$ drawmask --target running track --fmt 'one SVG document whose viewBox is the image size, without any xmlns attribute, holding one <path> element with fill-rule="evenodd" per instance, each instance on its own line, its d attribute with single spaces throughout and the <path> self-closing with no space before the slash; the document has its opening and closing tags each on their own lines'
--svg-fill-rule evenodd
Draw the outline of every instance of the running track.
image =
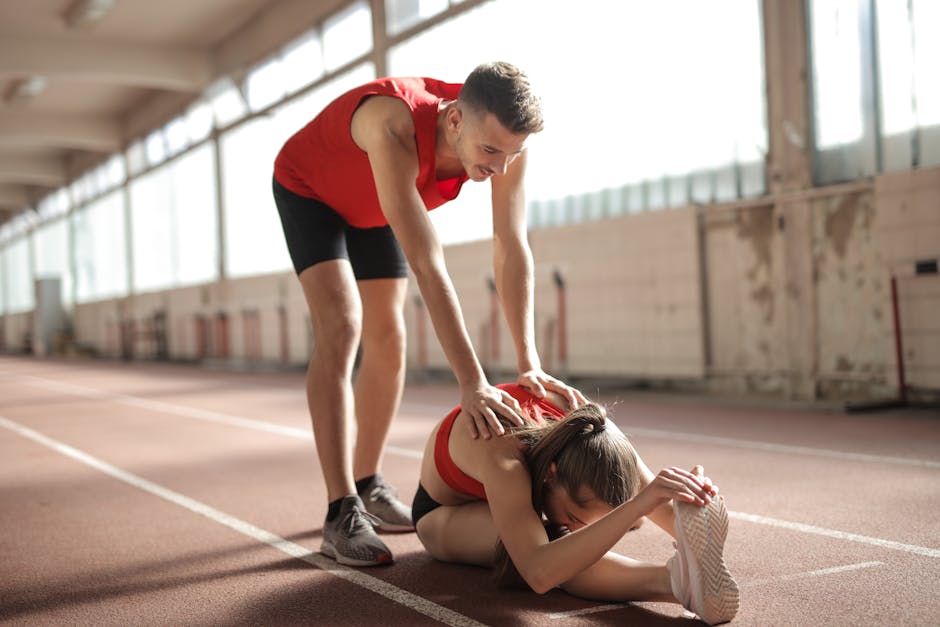
<svg viewBox="0 0 940 627">
<path fill-rule="evenodd" d="M 0 356 L 0 623 L 15 625 L 583 625 L 695 625 L 678 606 L 655 603 L 604 605 L 576 599 L 556 590 L 546 595 L 495 589 L 484 569 L 436 563 L 423 552 L 413 533 L 385 536 L 398 558 L 395 566 L 358 570 L 342 568 L 317 553 L 326 501 L 309 427 L 301 373 L 225 373 L 193 367 L 74 360 L 52 361 Z M 700 463 L 721 487 L 733 516 L 726 557 L 742 588 L 742 609 L 734 625 L 938 625 L 940 615 L 940 415 L 920 409 L 848 416 L 838 411 L 609 390 L 600 395 L 651 467 Z M 384 473 L 409 501 L 417 484 L 418 454 L 429 430 L 458 397 L 451 385 L 410 385 L 392 432 Z M 672 553 L 671 539 L 649 523 L 620 541 L 618 552 L 663 563 Z"/>
</svg>

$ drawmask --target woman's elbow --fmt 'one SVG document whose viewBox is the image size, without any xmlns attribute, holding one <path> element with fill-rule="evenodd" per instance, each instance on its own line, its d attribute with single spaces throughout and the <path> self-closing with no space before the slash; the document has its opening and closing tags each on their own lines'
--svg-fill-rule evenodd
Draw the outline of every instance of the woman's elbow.
<svg viewBox="0 0 940 627">
<path fill-rule="evenodd" d="M 528 569 L 524 572 L 520 572 L 520 574 L 532 590 L 536 593 L 541 595 L 546 593 L 557 587 L 558 582 L 553 580 L 551 574 L 542 569 Z"/>
</svg>

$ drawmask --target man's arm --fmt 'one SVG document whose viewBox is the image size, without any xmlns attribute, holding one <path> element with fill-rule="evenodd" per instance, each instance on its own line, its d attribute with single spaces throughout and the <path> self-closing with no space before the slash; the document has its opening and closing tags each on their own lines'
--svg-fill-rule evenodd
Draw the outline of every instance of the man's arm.
<svg viewBox="0 0 940 627">
<path fill-rule="evenodd" d="M 546 388 L 562 394 L 571 407 L 577 407 L 586 402 L 581 392 L 544 373 L 536 348 L 534 328 L 534 264 L 527 238 L 524 181 L 528 151 L 524 151 L 509 164 L 505 175 L 492 177 L 492 196 L 494 239 L 494 275 L 497 291 L 516 351 L 519 383 L 539 396 L 544 396 Z"/>
<path fill-rule="evenodd" d="M 406 105 L 396 98 L 374 97 L 364 103 L 353 116 L 351 130 L 354 141 L 368 154 L 380 204 L 416 278 L 438 338 L 461 388 L 461 407 L 473 417 L 474 428 L 486 438 L 492 433 L 500 434 L 504 431 L 495 414 L 500 414 L 521 425 L 518 403 L 509 395 L 489 384 L 473 349 L 454 288 L 446 269 L 442 248 L 414 182 L 420 172 L 412 118 Z"/>
</svg>

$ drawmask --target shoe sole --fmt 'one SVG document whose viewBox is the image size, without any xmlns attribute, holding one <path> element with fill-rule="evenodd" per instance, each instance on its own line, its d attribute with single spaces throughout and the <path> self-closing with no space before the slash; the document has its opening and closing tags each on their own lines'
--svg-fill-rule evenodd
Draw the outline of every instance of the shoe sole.
<svg viewBox="0 0 940 627">
<path fill-rule="evenodd" d="M 324 541 L 321 545 L 320 552 L 330 558 L 341 564 L 351 566 L 364 567 L 385 565 L 393 563 L 394 559 L 390 552 L 381 554 L 377 560 L 361 560 L 349 557 L 337 552 L 331 542 Z"/>
<path fill-rule="evenodd" d="M 723 560 L 723 548 L 728 528 L 728 515 L 723 499 L 715 498 L 704 507 L 688 503 L 677 503 L 677 531 L 680 535 L 680 546 L 687 546 L 690 562 L 694 561 L 695 568 L 690 568 L 690 577 L 694 577 L 702 588 L 703 597 L 702 620 L 710 624 L 730 621 L 738 612 L 740 597 L 738 586 Z"/>
</svg>

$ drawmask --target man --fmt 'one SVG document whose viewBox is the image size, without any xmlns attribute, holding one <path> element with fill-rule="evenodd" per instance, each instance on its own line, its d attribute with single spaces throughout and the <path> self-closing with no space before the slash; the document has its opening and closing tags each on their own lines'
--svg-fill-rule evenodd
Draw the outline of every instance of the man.
<svg viewBox="0 0 940 627">
<path fill-rule="evenodd" d="M 403 312 L 408 266 L 413 271 L 441 345 L 460 386 L 461 407 L 472 416 L 474 437 L 503 433 L 497 413 L 521 423 L 517 401 L 487 381 L 468 336 L 456 294 L 445 267 L 443 250 L 426 212 L 456 197 L 465 181 L 492 181 L 495 281 L 516 350 L 520 384 L 542 397 L 546 389 L 558 391 L 574 405 L 585 402 L 580 393 L 542 371 L 534 340 L 532 260 L 526 237 L 524 182 L 527 136 L 542 129 L 541 109 L 525 75 L 506 62 L 477 67 L 462 86 L 431 79 L 408 78 L 375 80 L 341 95 L 285 144 L 275 162 L 274 193 L 290 253 L 310 311 L 315 344 L 307 375 L 307 394 L 316 444 L 330 501 L 320 551 L 344 564 L 363 566 L 392 562 L 392 554 L 374 530 L 413 530 L 410 512 L 378 473 L 391 420 L 398 409 L 404 383 L 405 343 Z M 362 355 L 355 386 L 351 383 L 354 358 L 361 342 Z M 354 448 L 349 438 L 354 416 L 358 430 Z"/>
</svg>

